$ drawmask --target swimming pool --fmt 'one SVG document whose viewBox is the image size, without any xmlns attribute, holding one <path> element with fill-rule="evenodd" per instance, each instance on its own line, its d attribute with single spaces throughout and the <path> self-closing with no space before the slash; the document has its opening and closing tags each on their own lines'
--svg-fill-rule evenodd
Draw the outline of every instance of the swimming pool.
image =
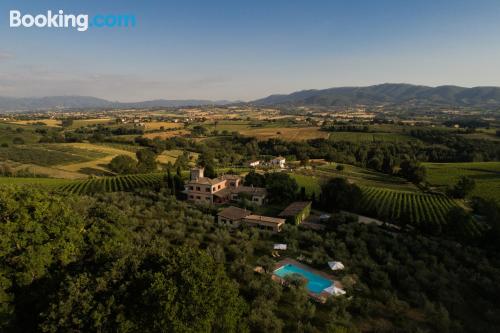
<svg viewBox="0 0 500 333">
<path fill-rule="evenodd" d="M 282 278 L 296 273 L 307 280 L 306 286 L 309 291 L 314 293 L 319 294 L 325 289 L 331 286 L 333 283 L 332 281 L 310 271 L 304 269 L 292 264 L 287 264 L 279 268 L 274 271 L 274 274 Z"/>
</svg>

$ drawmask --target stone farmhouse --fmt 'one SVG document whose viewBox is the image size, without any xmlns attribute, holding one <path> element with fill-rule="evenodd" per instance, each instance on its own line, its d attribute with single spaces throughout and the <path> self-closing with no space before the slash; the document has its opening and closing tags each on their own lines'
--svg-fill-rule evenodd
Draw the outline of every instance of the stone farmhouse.
<svg viewBox="0 0 500 333">
<path fill-rule="evenodd" d="M 216 178 L 212 178 L 204 177 L 204 168 L 196 168 L 191 170 L 190 179 L 185 185 L 185 193 L 187 196 L 187 200 L 196 203 L 219 204 L 246 199 L 259 206 L 263 204 L 267 196 L 267 190 L 263 188 L 242 185 L 242 180 L 240 176 L 227 174 Z"/>
<path fill-rule="evenodd" d="M 254 214 L 250 211 L 236 207 L 231 206 L 224 209 L 217 214 L 218 218 L 218 224 L 236 228 L 242 225 L 246 225 L 273 232 L 280 232 L 286 221 L 285 219 L 259 215 Z"/>
</svg>

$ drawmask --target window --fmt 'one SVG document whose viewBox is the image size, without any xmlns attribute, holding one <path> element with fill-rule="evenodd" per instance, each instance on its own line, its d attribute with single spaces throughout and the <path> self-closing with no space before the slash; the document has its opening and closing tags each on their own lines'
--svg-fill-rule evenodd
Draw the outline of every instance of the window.
<svg viewBox="0 0 500 333">
<path fill-rule="evenodd" d="M 210 201 L 210 197 L 208 197 L 204 198 L 208 201 Z"/>
<path fill-rule="evenodd" d="M 222 188 L 221 187 L 221 185 L 218 185 L 218 189 Z"/>
<path fill-rule="evenodd" d="M 217 189 L 214 187 L 213 186 L 212 191 L 215 191 Z"/>
<path fill-rule="evenodd" d="M 194 199 L 194 196 L 192 195 L 189 196 L 190 199 Z"/>
<path fill-rule="evenodd" d="M 194 190 L 194 187 L 193 186 L 189 186 L 189 190 Z"/>
<path fill-rule="evenodd" d="M 197 196 L 196 199 L 200 200 L 202 198 L 199 196 Z"/>
<path fill-rule="evenodd" d="M 205 190 L 206 192 L 210 192 L 210 188 L 206 188 Z"/>
<path fill-rule="evenodd" d="M 196 187 L 196 190 L 199 191 L 201 190 L 200 187 Z"/>
</svg>

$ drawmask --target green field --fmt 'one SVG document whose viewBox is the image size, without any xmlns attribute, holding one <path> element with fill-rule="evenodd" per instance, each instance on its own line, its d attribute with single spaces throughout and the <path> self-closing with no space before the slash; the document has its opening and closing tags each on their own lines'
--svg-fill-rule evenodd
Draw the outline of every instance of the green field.
<svg viewBox="0 0 500 333">
<path fill-rule="evenodd" d="M 54 191 L 73 194 L 82 195 L 105 192 L 130 191 L 139 188 L 158 185 L 162 182 L 164 174 L 162 173 L 127 175 L 123 176 L 95 178 L 83 180 L 73 180 L 46 178 L 27 178 L 5 177 L 0 177 L 0 185 L 36 186 L 40 186 Z"/>
<path fill-rule="evenodd" d="M 0 160 L 8 160 L 25 164 L 34 164 L 42 166 L 50 166 L 64 164 L 85 162 L 106 156 L 106 154 L 88 150 L 71 147 L 59 144 L 38 144 L 36 145 L 18 145 L 7 147 L 0 147 Z"/>
<path fill-rule="evenodd" d="M 185 152 L 182 150 L 166 150 L 157 156 L 157 161 L 164 164 L 170 163 L 174 164 L 179 156 L 180 156 Z M 194 167 L 199 155 L 198 153 L 190 152 L 188 152 L 189 156 L 188 158 L 189 160 L 189 166 Z"/>
<path fill-rule="evenodd" d="M 42 135 L 35 133 L 34 129 L 35 127 L 31 125 L 19 125 L 7 123 L 0 123 L 0 144 L 6 144 L 13 147 L 13 138 L 19 138 L 23 140 L 25 144 L 37 143 Z"/>
<path fill-rule="evenodd" d="M 403 134 L 391 133 L 380 133 L 358 132 L 333 132 L 329 134 L 329 139 L 333 141 L 346 141 L 358 143 L 363 142 L 402 142 L 415 141 L 416 139 L 409 136 Z"/>
<path fill-rule="evenodd" d="M 321 179 L 315 176 L 311 176 L 300 174 L 293 173 L 289 175 L 296 180 L 299 186 L 300 187 L 304 187 L 306 191 L 306 194 L 310 196 L 314 193 L 315 193 L 316 198 L 318 198 L 321 191 L 320 183 Z"/>
<path fill-rule="evenodd" d="M 65 179 L 45 178 L 34 178 L 12 177 L 0 177 L 0 185 L 31 185 L 54 186 L 60 186 L 72 183 L 75 181 Z"/>
<path fill-rule="evenodd" d="M 366 186 L 387 188 L 404 191 L 418 191 L 417 187 L 403 179 L 395 176 L 392 176 L 368 169 L 346 164 L 341 164 L 344 166 L 344 170 L 340 171 L 336 170 L 337 164 L 328 164 L 316 167 L 316 169 L 300 170 L 296 172 L 302 175 L 309 176 L 313 176 L 320 180 L 326 180 L 335 177 L 344 177 L 357 184 Z"/>
<path fill-rule="evenodd" d="M 467 176 L 475 180 L 476 184 L 476 187 L 472 193 L 472 195 L 490 199 L 500 200 L 500 162 L 469 162 L 465 163 L 423 163 L 427 169 L 427 179 L 430 184 L 439 187 L 443 189 L 447 186 L 453 186 L 458 180 L 460 176 Z"/>
<path fill-rule="evenodd" d="M 105 192 L 129 191 L 140 188 L 150 186 L 159 185 L 163 179 L 164 174 L 160 173 L 156 173 L 154 174 L 148 174 L 130 175 L 111 177 L 107 177 L 97 178 L 79 181 L 74 181 L 70 183 L 55 187 L 55 189 L 61 192 L 82 195 Z"/>
<path fill-rule="evenodd" d="M 237 132 L 251 128 L 251 121 L 236 120 L 230 121 L 232 120 L 226 120 L 222 121 L 218 121 L 216 125 L 215 126 L 215 123 L 206 124 L 208 125 L 202 124 L 202 125 L 210 130 L 226 131 L 231 132 L 235 131 Z"/>
<path fill-rule="evenodd" d="M 361 212 L 367 215 L 387 219 L 393 221 L 397 221 L 402 217 L 412 225 L 418 226 L 422 224 L 435 224 L 442 225 L 446 223 L 446 217 L 448 210 L 453 206 L 458 204 L 444 195 L 398 191 L 387 189 L 368 187 L 362 186 L 363 195 L 363 199 L 360 206 Z"/>
</svg>

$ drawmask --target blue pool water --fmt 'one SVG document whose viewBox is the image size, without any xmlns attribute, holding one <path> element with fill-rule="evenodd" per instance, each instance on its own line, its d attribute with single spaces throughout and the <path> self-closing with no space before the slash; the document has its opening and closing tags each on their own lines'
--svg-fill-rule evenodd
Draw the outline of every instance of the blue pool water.
<svg viewBox="0 0 500 333">
<path fill-rule="evenodd" d="M 292 264 L 287 264 L 274 271 L 274 274 L 282 278 L 293 274 L 297 274 L 308 280 L 306 286 L 309 291 L 317 294 L 321 293 L 324 289 L 329 287 L 333 284 L 332 281 L 322 277 L 322 276 L 318 275 L 306 270 Z"/>
</svg>

